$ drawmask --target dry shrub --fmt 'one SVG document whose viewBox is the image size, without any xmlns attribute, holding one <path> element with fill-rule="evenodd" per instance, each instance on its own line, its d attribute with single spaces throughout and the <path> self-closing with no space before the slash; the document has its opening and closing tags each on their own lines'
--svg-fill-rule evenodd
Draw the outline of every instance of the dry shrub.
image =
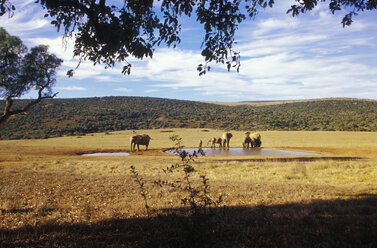
<svg viewBox="0 0 377 248">
<path fill-rule="evenodd" d="M 23 207 L 23 197 L 21 197 L 18 193 L 17 185 L 5 185 L 1 187 L 1 196 L 0 194 L 1 203 L 0 207 L 2 210 L 9 211 L 17 211 L 17 209 L 22 209 Z"/>
<path fill-rule="evenodd" d="M 293 164 L 290 168 L 290 172 L 292 176 L 292 178 L 304 178 L 308 177 L 307 170 L 307 169 L 306 165 L 302 164 Z M 286 176 L 287 179 L 291 179 L 289 175 Z"/>
</svg>

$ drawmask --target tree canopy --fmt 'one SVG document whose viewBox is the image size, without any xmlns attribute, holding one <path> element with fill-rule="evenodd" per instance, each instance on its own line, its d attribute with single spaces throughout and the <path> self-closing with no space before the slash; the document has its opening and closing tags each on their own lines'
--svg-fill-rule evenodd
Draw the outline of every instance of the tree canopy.
<svg viewBox="0 0 377 248">
<path fill-rule="evenodd" d="M 44 45 L 40 45 L 32 48 L 29 53 L 19 37 L 10 35 L 6 30 L 0 27 L 0 98 L 5 99 L 6 103 L 4 107 L 3 112 L 0 116 L 0 127 L 13 115 L 25 112 L 32 106 L 44 99 L 48 98 L 52 98 L 57 94 L 52 92 L 51 88 L 55 82 L 56 70 L 63 61 L 52 54 L 48 53 L 48 47 Z M 33 89 L 37 90 L 37 98 L 24 106 L 15 109 L 13 108 L 14 99 L 20 97 Z"/>
<path fill-rule="evenodd" d="M 198 65 L 199 76 L 210 70 L 209 64 L 213 62 L 226 64 L 229 71 L 234 66 L 238 72 L 240 64 L 240 53 L 234 50 L 235 38 L 235 33 L 239 26 L 247 17 L 254 18 L 260 9 L 274 6 L 274 0 L 141 0 L 108 1 L 104 0 L 35 0 L 47 11 L 45 17 L 51 18 L 51 23 L 59 30 L 63 29 L 65 37 L 75 37 L 74 55 L 81 60 L 88 60 L 96 64 L 103 64 L 107 67 L 112 67 L 118 62 L 125 62 L 122 73 L 130 74 L 131 66 L 127 61 L 128 58 L 133 57 L 140 59 L 147 57 L 152 57 L 156 46 L 164 45 L 170 47 L 176 47 L 181 41 L 180 37 L 181 25 L 180 20 L 181 16 L 195 17 L 197 22 L 203 25 L 204 35 L 201 48 L 205 63 Z M 354 16 L 363 11 L 376 9 L 377 4 L 376 0 L 296 0 L 296 4 L 286 11 L 294 16 L 310 11 L 320 2 L 328 2 L 329 10 L 333 13 L 342 10 L 349 11 L 342 20 L 343 26 L 351 25 Z M 11 16 L 16 9 L 11 0 L 0 0 L 0 15 L 7 13 Z M 74 70 L 70 70 L 67 75 L 72 75 Z"/>
</svg>

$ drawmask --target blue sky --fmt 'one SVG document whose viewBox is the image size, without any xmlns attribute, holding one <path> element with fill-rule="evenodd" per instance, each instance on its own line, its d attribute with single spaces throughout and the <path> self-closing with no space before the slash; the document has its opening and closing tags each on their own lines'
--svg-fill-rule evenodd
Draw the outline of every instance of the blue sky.
<svg viewBox="0 0 377 248">
<path fill-rule="evenodd" d="M 0 17 L 0 26 L 4 27 L 10 34 L 19 36 L 29 48 L 39 44 L 49 45 L 51 51 L 64 60 L 57 76 L 57 82 L 54 88 L 60 98 L 115 96 L 144 96 L 191 100 L 220 101 L 234 102 L 241 101 L 274 100 L 309 99 L 331 97 L 344 97 L 377 99 L 377 38 L 376 11 L 361 13 L 354 18 L 354 23 L 349 27 L 343 28 L 340 22 L 345 12 L 334 15 L 330 13 L 326 4 L 321 4 L 312 11 L 294 18 L 285 13 L 294 0 L 281 0 L 271 9 L 262 10 L 255 20 L 248 20 L 241 24 L 236 36 L 237 44 L 236 50 L 241 51 L 241 65 L 240 72 L 228 72 L 224 66 L 212 64 L 214 70 L 204 76 L 199 77 L 196 68 L 198 64 L 203 63 L 203 59 L 200 55 L 200 47 L 202 40 L 202 26 L 193 20 L 185 19 L 181 34 L 182 42 L 178 48 L 157 48 L 152 59 L 137 60 L 131 59 L 132 71 L 130 76 L 121 75 L 122 63 L 111 69 L 106 69 L 101 65 L 94 66 L 89 62 L 82 63 L 72 79 L 65 77 L 66 71 L 77 66 L 78 60 L 72 57 L 72 41 L 62 42 L 62 33 L 58 34 L 48 19 L 43 18 L 44 13 L 33 0 L 24 1 L 12 0 L 17 9 L 12 19 L 6 16 Z"/>
</svg>

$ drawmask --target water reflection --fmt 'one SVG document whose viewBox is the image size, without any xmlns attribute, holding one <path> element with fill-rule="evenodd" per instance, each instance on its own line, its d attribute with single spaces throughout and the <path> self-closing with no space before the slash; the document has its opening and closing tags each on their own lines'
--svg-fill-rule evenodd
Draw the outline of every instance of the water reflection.
<svg viewBox="0 0 377 248">
<path fill-rule="evenodd" d="M 303 152 L 287 150 L 280 150 L 261 148 L 254 148 L 250 149 L 236 148 L 223 149 L 215 148 L 217 149 L 211 148 L 202 148 L 203 152 L 207 155 L 220 155 L 224 156 L 231 155 L 243 156 L 258 155 L 321 155 L 317 153 Z M 185 151 L 191 154 L 195 151 L 198 151 L 198 148 L 184 148 Z M 164 152 L 166 152 L 171 154 L 175 154 L 175 150 L 168 150 Z"/>
<path fill-rule="evenodd" d="M 124 152 L 119 152 L 117 153 L 100 153 L 84 154 L 81 155 L 85 156 L 127 156 L 131 154 Z"/>
</svg>

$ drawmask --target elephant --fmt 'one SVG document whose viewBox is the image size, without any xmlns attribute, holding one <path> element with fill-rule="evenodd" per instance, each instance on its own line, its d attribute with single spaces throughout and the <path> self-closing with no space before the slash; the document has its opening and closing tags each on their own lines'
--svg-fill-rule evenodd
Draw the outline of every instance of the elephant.
<svg viewBox="0 0 377 248">
<path fill-rule="evenodd" d="M 246 132 L 245 135 L 246 135 L 242 143 L 244 149 L 245 148 L 249 148 L 249 144 L 251 148 L 256 147 L 260 147 L 262 143 L 261 140 L 261 135 L 258 133 L 254 133 L 250 135 L 250 132 Z"/>
<path fill-rule="evenodd" d="M 223 148 L 228 148 L 229 150 L 229 144 L 230 140 L 232 137 L 233 136 L 232 133 L 228 132 L 224 132 L 226 133 L 223 133 L 222 139 L 223 141 Z"/>
<path fill-rule="evenodd" d="M 252 141 L 251 145 L 252 143 L 252 147 L 260 147 L 262 143 L 261 139 L 261 135 L 258 133 L 254 133 L 250 136 Z"/>
<path fill-rule="evenodd" d="M 222 138 L 218 137 L 217 138 L 216 137 L 212 138 L 207 142 L 207 147 L 209 143 L 211 144 L 211 148 L 216 148 L 216 144 L 219 144 L 219 148 L 223 147 L 222 146 Z"/>
<path fill-rule="evenodd" d="M 252 140 L 250 136 L 250 132 L 247 132 L 245 133 L 246 135 L 243 140 L 242 144 L 243 148 L 248 148 L 250 147 L 248 146 L 253 147 L 252 142 Z"/>
<path fill-rule="evenodd" d="M 135 151 L 135 146 L 137 145 L 138 152 L 139 150 L 140 152 L 139 145 L 145 145 L 146 147 L 146 152 L 148 149 L 149 143 L 151 139 L 149 135 L 145 134 L 141 135 L 135 135 L 130 138 L 131 146 L 131 151 Z"/>
</svg>

